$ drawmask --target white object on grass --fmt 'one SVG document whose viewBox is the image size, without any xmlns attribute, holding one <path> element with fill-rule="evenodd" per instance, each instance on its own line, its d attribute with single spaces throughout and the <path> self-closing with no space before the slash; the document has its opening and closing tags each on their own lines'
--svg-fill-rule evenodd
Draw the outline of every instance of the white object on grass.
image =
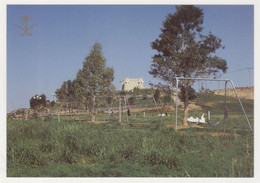
<svg viewBox="0 0 260 183">
<path fill-rule="evenodd" d="M 200 119 L 197 117 L 196 118 L 192 117 L 192 116 L 187 119 L 188 122 L 196 122 L 194 123 L 200 122 L 201 123 L 205 123 L 204 113 L 203 113 Z"/>
</svg>

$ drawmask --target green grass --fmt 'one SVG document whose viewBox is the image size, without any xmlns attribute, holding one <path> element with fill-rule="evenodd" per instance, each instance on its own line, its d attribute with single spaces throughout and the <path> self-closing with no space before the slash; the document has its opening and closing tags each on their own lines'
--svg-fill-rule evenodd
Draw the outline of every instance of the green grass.
<svg viewBox="0 0 260 183">
<path fill-rule="evenodd" d="M 230 98 L 231 109 L 226 126 L 226 131 L 232 134 L 229 136 L 218 136 L 214 137 L 208 134 L 210 132 L 223 132 L 223 126 L 212 127 L 208 125 L 203 125 L 203 129 L 192 128 L 180 130 L 176 133 L 173 128 L 165 127 L 163 124 L 167 124 L 173 123 L 174 116 L 167 116 L 162 124 L 156 120 L 152 119 L 153 112 L 147 116 L 149 124 L 145 122 L 140 125 L 122 125 L 116 121 L 110 121 L 104 124 L 93 124 L 86 121 L 84 122 L 75 121 L 76 118 L 84 118 L 84 116 L 61 117 L 61 122 L 49 122 L 43 118 L 24 120 L 7 120 L 7 176 L 10 177 L 254 177 L 254 136 L 249 130 L 242 115 L 238 111 L 236 104 Z M 244 101 L 247 108 L 250 121 L 253 125 L 253 102 L 249 100 Z M 137 121 L 142 122 L 144 116 L 137 116 Z M 216 110 L 215 115 L 221 116 L 221 110 Z M 205 135 L 199 135 L 198 132 L 205 132 Z M 202 111 L 190 111 L 198 114 Z M 216 101 L 215 107 L 219 105 Z M 181 122 L 181 111 L 179 118 Z"/>
</svg>

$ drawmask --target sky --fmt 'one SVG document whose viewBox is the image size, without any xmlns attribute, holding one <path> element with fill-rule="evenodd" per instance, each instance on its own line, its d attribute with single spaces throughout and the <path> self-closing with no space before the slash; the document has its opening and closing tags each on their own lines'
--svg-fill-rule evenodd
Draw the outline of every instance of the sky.
<svg viewBox="0 0 260 183">
<path fill-rule="evenodd" d="M 113 83 L 117 89 L 121 89 L 121 82 L 125 77 L 136 78 L 142 77 L 144 80 L 144 86 L 149 86 L 149 81 L 155 84 L 161 81 L 154 78 L 148 73 L 152 62 L 152 56 L 157 52 L 151 48 L 151 43 L 158 37 L 161 32 L 162 24 L 168 14 L 175 12 L 175 5 L 169 5 L 52 5 L 7 5 L 7 12 L 7 113 L 18 108 L 29 108 L 29 101 L 32 96 L 45 94 L 49 100 L 54 100 L 52 94 L 61 86 L 64 81 L 75 79 L 78 70 L 82 68 L 85 57 L 88 55 L 95 42 L 99 42 L 102 46 L 102 51 L 103 55 L 106 59 L 106 66 L 113 67 L 115 72 L 114 76 L 115 78 Z M 227 61 L 228 69 L 227 74 L 223 74 L 221 78 L 227 78 L 232 80 L 237 87 L 253 85 L 254 81 L 252 69 L 250 73 L 248 67 L 254 67 L 254 5 L 200 5 L 204 13 L 203 34 L 206 35 L 210 32 L 221 39 L 225 49 L 217 51 L 217 55 Z M 20 36 L 24 31 L 16 26 L 17 25 L 24 27 L 23 16 L 29 16 L 28 27 L 37 24 L 28 31 L 32 36 L 25 35 Z"/>
</svg>

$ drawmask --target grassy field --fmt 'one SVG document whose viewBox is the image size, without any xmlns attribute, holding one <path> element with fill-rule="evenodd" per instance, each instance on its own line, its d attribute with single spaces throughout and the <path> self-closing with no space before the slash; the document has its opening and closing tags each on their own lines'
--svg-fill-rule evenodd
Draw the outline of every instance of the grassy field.
<svg viewBox="0 0 260 183">
<path fill-rule="evenodd" d="M 254 177 L 254 136 L 249 130 L 238 104 L 234 99 L 230 98 L 227 101 L 229 109 L 229 114 L 225 126 L 225 131 L 230 134 L 226 136 L 213 136 L 209 134 L 213 132 L 216 133 L 223 132 L 223 124 L 213 127 L 206 124 L 202 126 L 204 128 L 191 128 L 179 130 L 176 134 L 173 128 L 166 126 L 173 123 L 174 119 L 174 111 L 171 111 L 169 116 L 163 118 L 163 123 L 160 122 L 156 112 L 147 113 L 145 118 L 141 115 L 135 117 L 137 124 L 118 123 L 116 120 L 111 120 L 105 123 L 97 124 L 90 123 L 87 116 L 83 116 L 61 117 L 61 122 L 54 121 L 50 122 L 44 118 L 25 120 L 7 120 L 7 176 L 10 177 Z M 221 118 L 223 112 L 221 108 L 223 104 L 221 96 L 215 96 L 211 107 L 215 109 L 212 118 Z M 243 100 L 251 125 L 253 125 L 253 100 Z M 200 115 L 203 111 L 190 111 L 191 113 Z M 206 102 L 205 98 L 203 109 L 209 106 Z M 179 121 L 181 122 L 182 115 L 180 110 Z M 85 118 L 84 122 L 75 120 Z M 203 102 L 203 96 L 199 99 Z"/>
</svg>

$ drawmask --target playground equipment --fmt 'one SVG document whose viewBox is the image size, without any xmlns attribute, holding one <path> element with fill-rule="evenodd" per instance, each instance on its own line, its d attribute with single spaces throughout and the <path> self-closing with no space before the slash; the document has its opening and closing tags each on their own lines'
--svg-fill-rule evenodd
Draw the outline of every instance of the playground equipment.
<svg viewBox="0 0 260 183">
<path fill-rule="evenodd" d="M 108 121 L 113 119 L 114 120 L 121 122 L 122 116 L 121 118 L 122 104 L 122 99 L 125 100 L 124 97 L 125 96 L 103 96 L 99 95 L 101 96 L 94 96 L 93 99 L 93 103 L 91 111 L 92 111 L 92 121 Z M 99 116 L 96 116 L 97 115 Z M 97 118 L 99 119 L 96 119 Z"/>
<path fill-rule="evenodd" d="M 197 117 L 196 118 L 192 117 L 192 116 L 187 119 L 188 124 L 194 126 L 198 125 L 200 123 L 204 123 L 205 125 L 205 122 L 204 113 L 203 113 L 200 119 Z M 194 123 L 196 124 L 191 124 Z"/>
<path fill-rule="evenodd" d="M 206 121 L 204 117 L 204 113 L 203 113 L 200 119 L 197 117 L 195 118 L 191 116 L 192 117 L 187 118 L 187 121 L 190 126 L 195 126 L 199 124 L 206 124 Z M 212 126 L 216 126 L 222 122 L 220 121 L 218 121 L 214 123 L 210 122 L 210 111 L 208 111 L 208 118 L 207 123 Z M 227 119 L 227 117 L 225 117 L 226 115 L 224 114 L 224 119 Z"/>
<path fill-rule="evenodd" d="M 177 128 L 178 118 L 177 120 L 178 114 L 178 92 L 179 82 L 182 80 L 187 80 L 208 81 L 212 81 L 225 82 L 225 102 L 224 111 L 224 115 L 223 126 L 224 124 L 225 126 L 225 121 L 227 117 L 226 99 L 227 84 L 228 82 L 231 83 L 233 89 L 236 95 L 236 97 L 239 103 L 245 117 L 247 122 L 248 126 L 252 132 L 252 128 L 241 101 L 239 97 L 234 84 L 231 80 L 227 79 L 220 79 L 202 78 L 190 78 L 178 77 L 173 78 L 176 80 L 176 87 L 175 85 L 176 90 L 176 94 L 175 109 L 176 112 L 175 117 L 175 129 L 176 133 L 177 131 L 178 126 Z M 200 123 L 200 120 L 193 117 L 186 121 L 191 122 L 196 121 L 195 124 L 195 125 Z M 210 120 L 208 120 L 208 123 L 213 126 L 219 125 L 220 121 L 218 121 L 214 123 L 210 122 Z M 207 116 L 210 116 L 210 112 L 209 115 Z M 224 125 L 224 129 L 225 129 L 225 127 Z"/>
<path fill-rule="evenodd" d="M 57 115 L 57 119 L 59 123 L 60 121 L 60 117 L 58 113 L 53 113 L 52 110 L 51 104 L 49 100 L 47 100 L 46 103 L 47 115 L 49 122 L 52 122 L 53 120 L 54 115 Z"/>
<path fill-rule="evenodd" d="M 93 100 L 92 115 L 92 116 L 95 115 L 95 120 L 100 121 L 117 121 L 121 123 L 122 122 L 133 122 L 139 120 L 137 119 L 142 119 L 142 121 L 149 120 L 148 118 L 153 118 L 154 119 L 159 113 L 158 107 L 156 102 L 153 96 L 146 96 L 128 95 L 124 96 L 120 95 L 118 96 L 94 96 Z M 110 99 L 108 100 L 105 99 Z"/>
</svg>

